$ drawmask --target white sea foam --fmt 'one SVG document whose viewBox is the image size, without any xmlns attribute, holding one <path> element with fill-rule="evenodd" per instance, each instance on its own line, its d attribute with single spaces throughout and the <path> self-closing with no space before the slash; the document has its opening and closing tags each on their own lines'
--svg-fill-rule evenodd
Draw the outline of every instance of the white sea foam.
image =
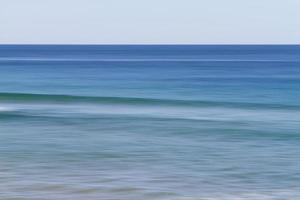
<svg viewBox="0 0 300 200">
<path fill-rule="evenodd" d="M 268 192 L 236 192 L 231 194 L 217 193 L 213 195 L 208 195 L 205 197 L 197 198 L 193 197 L 189 198 L 178 198 L 178 200 L 194 200 L 198 199 L 205 200 L 266 200 L 285 199 L 297 199 L 299 195 L 299 193 L 296 189 L 294 190 L 280 190 Z"/>
<path fill-rule="evenodd" d="M 105 115 L 122 115 L 161 118 L 195 120 L 205 120 L 235 122 L 233 121 L 257 122 L 285 124 L 292 124 L 300 122 L 300 112 L 297 110 L 293 111 L 262 109 L 253 109 L 231 108 L 207 107 L 204 108 L 200 107 L 168 106 L 142 106 L 134 105 L 136 106 L 122 105 L 81 105 L 77 105 L 61 106 L 53 109 L 61 110 L 57 112 L 72 114 Z"/>
<path fill-rule="evenodd" d="M 5 112 L 12 111 L 16 110 L 16 108 L 9 106 L 0 106 L 0 112 Z"/>
</svg>

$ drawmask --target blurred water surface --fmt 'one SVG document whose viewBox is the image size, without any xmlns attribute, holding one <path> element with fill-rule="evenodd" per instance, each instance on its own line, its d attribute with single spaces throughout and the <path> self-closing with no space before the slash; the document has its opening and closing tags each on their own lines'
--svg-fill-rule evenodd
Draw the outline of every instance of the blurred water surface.
<svg viewBox="0 0 300 200">
<path fill-rule="evenodd" d="M 300 196 L 300 171 L 300 46 L 123 46 L 23 46 L 1 45 L 0 50 L 0 199 L 38 200 L 71 199 L 139 200 L 141 199 L 174 200 L 296 199 Z"/>
</svg>

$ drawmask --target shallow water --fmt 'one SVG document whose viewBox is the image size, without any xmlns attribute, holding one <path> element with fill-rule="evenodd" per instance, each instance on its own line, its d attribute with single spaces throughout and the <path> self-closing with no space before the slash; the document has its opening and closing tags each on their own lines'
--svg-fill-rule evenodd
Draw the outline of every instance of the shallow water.
<svg viewBox="0 0 300 200">
<path fill-rule="evenodd" d="M 207 199 L 211 200 L 276 199 L 295 199 L 299 196 L 300 174 L 300 89 L 300 46 L 0 46 L 0 199 L 106 199 L 125 199 L 190 200 Z"/>
</svg>

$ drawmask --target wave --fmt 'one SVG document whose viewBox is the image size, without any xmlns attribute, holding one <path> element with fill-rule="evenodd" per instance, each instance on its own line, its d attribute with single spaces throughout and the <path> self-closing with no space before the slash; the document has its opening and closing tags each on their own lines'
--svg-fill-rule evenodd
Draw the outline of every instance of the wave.
<svg viewBox="0 0 300 200">
<path fill-rule="evenodd" d="M 34 120 L 51 121 L 56 120 L 60 121 L 65 120 L 77 120 L 79 119 L 83 121 L 97 119 L 127 120 L 134 121 L 138 119 L 155 120 L 181 120 L 192 122 L 192 121 L 215 122 L 219 124 L 228 123 L 249 124 L 254 123 L 256 127 L 260 124 L 280 128 L 284 126 L 295 127 L 299 122 L 300 106 L 272 104 L 247 103 L 237 102 L 225 102 L 203 101 L 159 99 L 143 98 L 117 97 L 74 96 L 70 95 L 38 94 L 6 93 L 0 93 L 0 105 L 2 112 L 0 109 L 0 120 Z"/>
<path fill-rule="evenodd" d="M 233 102 L 213 101 L 189 100 L 167 99 L 142 98 L 126 97 L 85 96 L 68 95 L 52 94 L 44 94 L 22 93 L 0 93 L 0 102 L 11 103 L 59 103 L 63 104 L 80 103 L 101 104 L 118 105 L 122 105 L 149 106 L 172 106 L 195 107 L 220 107 L 235 108 L 258 109 L 277 109 L 300 110 L 300 106 L 296 105 L 276 104 L 255 103 L 245 102 Z M 1 110 L 10 109 L 8 108 L 0 108 L 0 112 Z"/>
</svg>

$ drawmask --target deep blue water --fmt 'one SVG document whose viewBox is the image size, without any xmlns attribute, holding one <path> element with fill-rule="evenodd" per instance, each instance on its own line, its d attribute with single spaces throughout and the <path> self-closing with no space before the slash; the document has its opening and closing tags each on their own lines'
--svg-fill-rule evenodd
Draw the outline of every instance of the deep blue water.
<svg viewBox="0 0 300 200">
<path fill-rule="evenodd" d="M 1 45 L 0 50 L 0 199 L 36 200 L 51 199 L 69 199 L 138 200 L 143 199 L 174 200 L 297 199 L 300 195 L 300 46 L 125 46 L 44 46 L 25 46 Z"/>
</svg>

